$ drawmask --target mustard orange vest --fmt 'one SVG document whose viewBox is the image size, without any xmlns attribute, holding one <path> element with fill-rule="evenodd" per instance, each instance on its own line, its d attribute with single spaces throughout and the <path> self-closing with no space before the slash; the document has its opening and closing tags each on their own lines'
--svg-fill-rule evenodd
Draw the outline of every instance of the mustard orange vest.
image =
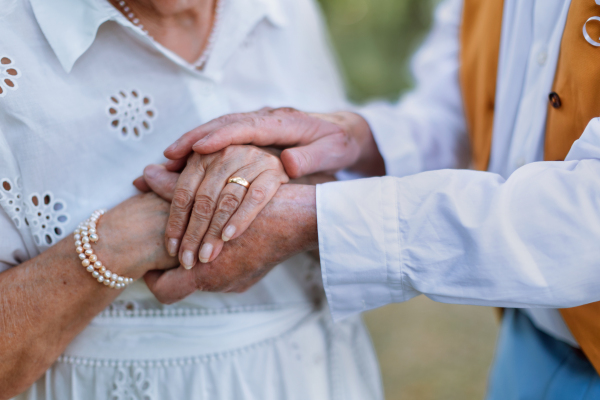
<svg viewBox="0 0 600 400">
<path fill-rule="evenodd" d="M 549 99 L 544 148 L 545 160 L 554 161 L 564 160 L 573 143 L 582 134 L 585 127 L 592 118 L 600 116 L 600 49 L 589 44 L 583 37 L 582 29 L 587 19 L 600 13 L 600 8 L 592 0 L 572 0 L 563 34 L 554 85 Z M 487 171 L 491 150 L 497 72 L 500 44 L 503 7 L 503 0 L 464 0 L 461 34 L 460 81 L 472 150 L 472 162 L 476 169 Z M 579 307 L 561 310 L 561 314 L 586 355 L 600 374 L 600 302 Z M 600 37 L 600 23 L 588 24 L 588 32 L 593 39 Z"/>
</svg>

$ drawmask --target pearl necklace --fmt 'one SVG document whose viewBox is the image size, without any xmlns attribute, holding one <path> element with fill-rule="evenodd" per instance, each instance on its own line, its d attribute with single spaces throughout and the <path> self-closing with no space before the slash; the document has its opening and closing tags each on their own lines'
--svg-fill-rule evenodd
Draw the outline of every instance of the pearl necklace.
<svg viewBox="0 0 600 400">
<path fill-rule="evenodd" d="M 111 288 L 121 289 L 133 282 L 133 278 L 124 277 L 110 271 L 106 268 L 94 253 L 91 247 L 91 243 L 97 242 L 99 238 L 96 228 L 98 220 L 105 212 L 105 210 L 98 210 L 93 212 L 89 219 L 79 225 L 74 232 L 74 236 L 76 251 L 83 267 L 92 274 L 93 278 Z"/>
<path fill-rule="evenodd" d="M 223 8 L 224 0 L 217 0 L 217 6 L 215 12 L 213 27 L 208 39 L 207 45 L 200 58 L 192 65 L 197 69 L 202 69 L 207 61 L 213 49 L 216 39 L 219 23 Z M 118 4 L 122 12 L 130 22 L 142 30 L 142 32 L 153 39 L 139 19 L 128 5 L 125 0 L 119 0 Z"/>
</svg>

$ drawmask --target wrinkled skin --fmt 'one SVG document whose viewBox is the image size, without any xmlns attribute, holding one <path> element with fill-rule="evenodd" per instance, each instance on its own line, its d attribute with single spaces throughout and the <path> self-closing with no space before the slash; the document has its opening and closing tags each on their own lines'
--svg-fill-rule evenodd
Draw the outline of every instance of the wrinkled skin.
<svg viewBox="0 0 600 400">
<path fill-rule="evenodd" d="M 230 146 L 220 151 L 207 155 L 191 154 L 176 184 L 171 206 L 171 212 L 166 230 L 166 246 L 172 256 L 179 255 L 180 262 L 184 267 L 191 268 L 197 259 L 205 263 L 214 260 L 218 255 L 225 241 L 239 237 L 276 193 L 281 184 L 287 183 L 289 179 L 278 156 L 272 150 L 249 146 Z M 228 179 L 235 176 L 245 178 L 251 185 L 247 188 L 235 183 L 228 183 Z M 230 232 L 227 237 L 224 232 Z"/>
<path fill-rule="evenodd" d="M 289 107 L 275 109 L 265 108 L 254 112 L 225 115 L 200 126 L 185 134 L 165 151 L 165 156 L 172 161 L 165 164 L 168 170 L 177 171 L 182 168 L 189 153 L 193 151 L 199 154 L 211 154 L 232 145 L 252 144 L 256 146 L 272 146 L 284 148 L 280 156 L 286 172 L 293 179 L 319 172 L 331 173 L 346 168 L 370 176 L 385 174 L 385 167 L 369 126 L 365 119 L 353 112 L 340 112 L 325 114 L 303 112 Z"/>
<path fill-rule="evenodd" d="M 205 264 L 199 262 L 189 271 L 182 267 L 165 271 L 150 271 L 144 277 L 148 286 L 159 301 L 169 304 L 180 300 L 197 290 L 217 292 L 243 292 L 260 280 L 276 265 L 298 253 L 316 249 L 318 245 L 316 211 L 315 186 L 309 185 L 288 184 L 281 186 L 273 198 L 261 212 L 243 235 L 226 243 L 218 259 Z M 152 189 L 169 201 L 172 197 L 178 174 L 169 172 L 163 169 L 158 171 L 151 177 L 144 176 L 144 182 L 137 181 L 135 185 L 142 189 Z"/>
<path fill-rule="evenodd" d="M 72 234 L 37 256 L 14 267 L 0 273 L 0 355 L 0 399 L 11 398 L 24 390 L 39 378 L 52 364 L 79 332 L 83 330 L 97 314 L 107 307 L 122 291 L 108 288 L 94 280 L 83 267 L 74 249 L 74 240 Z M 174 268 L 178 265 L 177 259 L 169 257 L 163 244 L 164 229 L 167 221 L 170 204 L 152 192 L 130 198 L 108 211 L 98 222 L 98 233 L 101 239 L 92 246 L 98 257 L 109 270 L 136 279 L 141 277 L 150 269 Z"/>
</svg>

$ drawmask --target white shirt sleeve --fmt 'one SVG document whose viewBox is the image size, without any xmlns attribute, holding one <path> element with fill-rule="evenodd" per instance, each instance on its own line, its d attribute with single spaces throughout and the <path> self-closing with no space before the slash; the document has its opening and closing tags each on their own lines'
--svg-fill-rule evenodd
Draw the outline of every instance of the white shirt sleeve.
<svg viewBox="0 0 600 400">
<path fill-rule="evenodd" d="M 445 170 L 425 172 L 404 178 L 385 177 L 323 184 L 317 188 L 317 206 L 322 274 L 331 310 L 336 319 L 394 302 L 404 301 L 422 293 L 437 301 L 464 304 L 523 308 L 547 307 L 556 308 L 572 307 L 600 300 L 600 118 L 590 122 L 581 138 L 576 141 L 565 162 L 539 162 L 529 164 L 517 170 L 506 180 L 493 173 L 464 170 Z"/>
<path fill-rule="evenodd" d="M 446 0 L 436 10 L 433 29 L 420 49 L 413 58 L 411 68 L 416 84 L 415 89 L 407 94 L 395 105 L 382 102 L 373 103 L 354 110 L 365 118 L 370 126 L 381 154 L 385 161 L 387 176 L 404 176 L 428 170 L 447 168 L 465 168 L 468 163 L 468 140 L 459 81 L 459 30 L 462 14 L 462 0 Z"/>
<path fill-rule="evenodd" d="M 27 260 L 29 257 L 26 247 L 18 230 L 2 207 L 0 207 L 0 273 Z"/>
<path fill-rule="evenodd" d="M 37 253 L 35 248 L 30 241 L 29 246 L 22 234 L 27 230 L 24 216 L 25 210 L 20 184 L 20 175 L 18 165 L 1 128 L 0 131 L 0 273 L 29 259 Z"/>
</svg>

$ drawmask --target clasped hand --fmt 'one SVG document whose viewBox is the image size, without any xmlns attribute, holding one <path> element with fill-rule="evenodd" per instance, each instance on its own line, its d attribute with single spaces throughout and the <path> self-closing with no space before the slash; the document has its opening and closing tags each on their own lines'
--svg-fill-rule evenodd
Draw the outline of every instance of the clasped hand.
<svg viewBox="0 0 600 400">
<path fill-rule="evenodd" d="M 316 247 L 316 211 L 314 187 L 290 185 L 290 190 L 282 190 L 278 212 L 271 215 L 267 227 L 263 226 L 266 220 L 250 225 L 262 210 L 271 206 L 270 202 L 283 184 L 289 181 L 289 176 L 297 178 L 318 172 L 329 172 L 360 164 L 362 151 L 374 145 L 368 126 L 362 118 L 353 113 L 309 114 L 287 108 L 281 109 L 264 109 L 253 113 L 228 115 L 209 122 L 187 133 L 164 152 L 170 160 L 165 166 L 153 165 L 147 167 L 135 184 L 142 191 L 153 191 L 172 203 L 166 230 L 166 246 L 171 256 L 178 256 L 181 263 L 186 269 L 178 268 L 166 272 L 150 271 L 144 278 L 159 300 L 167 303 L 181 299 L 197 289 L 212 291 L 243 291 L 259 280 L 277 263 L 300 251 L 312 250 Z M 251 183 L 249 190 L 238 184 L 226 182 L 232 176 L 239 176 Z M 223 249 L 224 242 L 232 240 L 223 257 L 235 260 L 236 265 L 228 265 L 227 260 L 215 260 Z M 249 145 L 286 147 L 282 153 Z M 247 237 L 241 235 L 249 228 L 258 232 Z M 250 247 L 248 241 L 260 242 L 260 246 Z M 306 229 L 293 229 L 300 224 Z M 295 236 L 284 233 L 298 231 Z M 235 251 L 246 253 L 232 256 Z M 193 269 L 199 262 L 205 265 Z"/>
<path fill-rule="evenodd" d="M 240 236 L 273 197 L 281 185 L 289 181 L 275 150 L 259 148 L 254 146 L 233 145 L 209 155 L 190 154 L 181 175 L 165 172 L 162 166 L 152 165 L 145 168 L 143 181 L 139 178 L 135 183 L 138 188 L 144 191 L 151 189 L 163 197 L 171 201 L 171 210 L 165 233 L 166 248 L 171 256 L 178 256 L 182 266 L 190 270 L 198 261 L 205 263 L 213 261 L 220 253 L 225 242 Z M 227 183 L 230 177 L 241 177 L 250 184 L 248 188 L 236 183 Z M 162 180 L 156 179 L 162 176 Z"/>
</svg>

